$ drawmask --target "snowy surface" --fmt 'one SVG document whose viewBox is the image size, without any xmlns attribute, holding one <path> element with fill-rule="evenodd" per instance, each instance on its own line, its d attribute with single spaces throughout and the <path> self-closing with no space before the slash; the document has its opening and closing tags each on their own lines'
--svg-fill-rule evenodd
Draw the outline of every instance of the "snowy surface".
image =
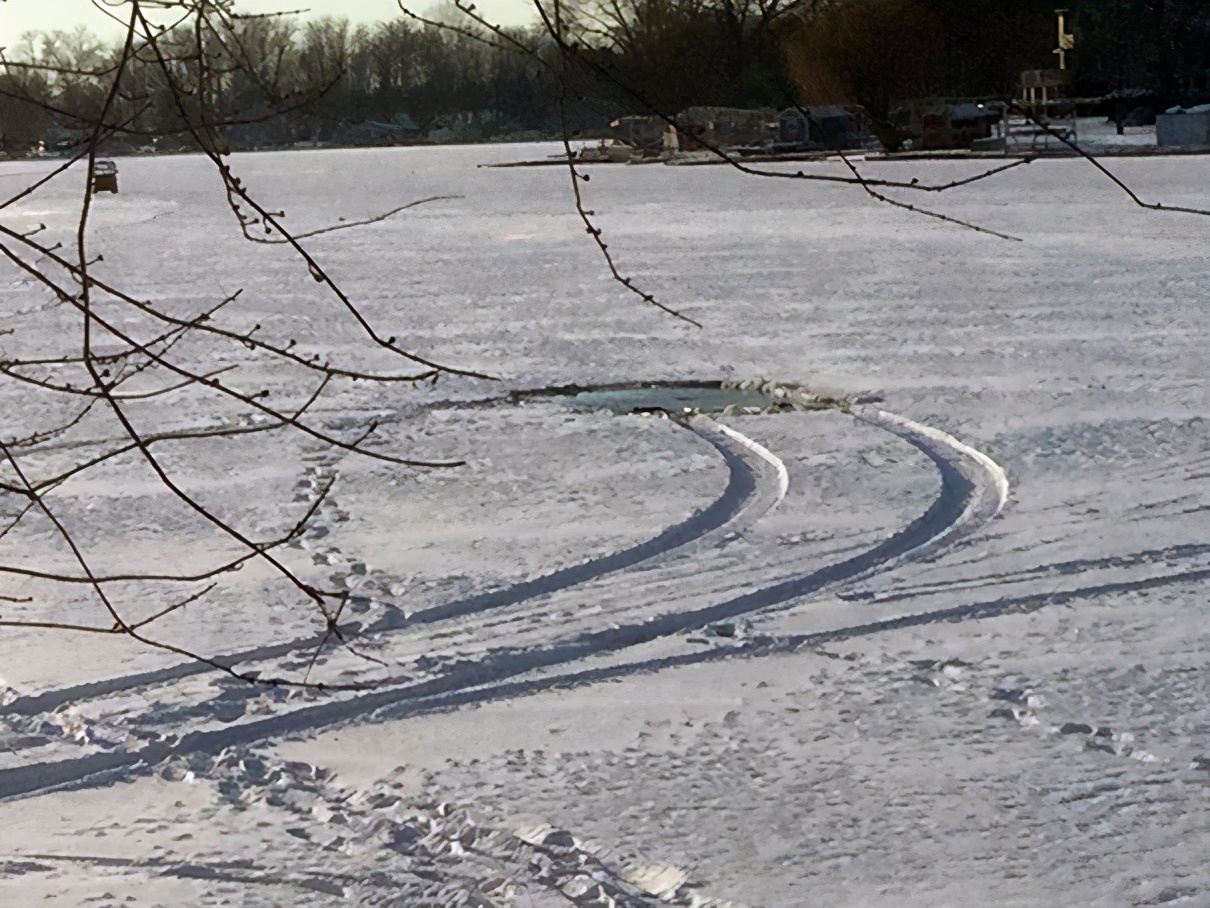
<svg viewBox="0 0 1210 908">
<path fill-rule="evenodd" d="M 300 231 L 370 216 L 417 198 L 449 195 L 376 224 L 313 238 L 306 245 L 382 330 L 428 358 L 501 377 L 499 384 L 450 379 L 422 392 L 398 385 L 333 387 L 316 414 L 337 432 L 383 416 L 383 448 L 414 457 L 467 459 L 457 471 L 412 471 L 261 435 L 172 455 L 180 479 L 241 527 L 267 531 L 297 518 L 296 492 L 335 475 L 334 497 L 289 563 L 309 579 L 353 588 L 362 620 L 432 609 L 635 546 L 707 508 L 728 488 L 728 469 L 708 437 L 651 417 L 572 412 L 551 402 L 469 408 L 462 403 L 513 388 L 651 380 L 774 378 L 831 396 L 880 395 L 879 407 L 949 433 L 1007 469 L 1012 497 L 1001 516 L 926 557 L 712 632 L 677 634 L 528 674 L 450 705 L 352 714 L 336 725 L 246 741 L 222 754 L 186 753 L 75 788 L 0 803 L 0 903 L 18 905 L 609 904 L 660 904 L 640 883 L 686 877 L 673 902 L 757 905 L 1210 905 L 1210 708 L 1205 677 L 1210 514 L 1207 367 L 1210 218 L 1143 211 L 1080 160 L 1040 161 L 944 194 L 896 192 L 894 197 L 1021 238 L 1007 242 L 874 202 L 853 186 L 751 178 L 723 168 L 595 167 L 582 191 L 624 273 L 705 326 L 701 331 L 651 309 L 613 283 L 572 207 L 566 170 L 479 166 L 553 155 L 553 146 L 261 153 L 231 159 L 252 192 Z M 919 517 L 940 493 L 937 468 L 906 441 L 837 410 L 723 417 L 784 461 L 790 490 L 775 510 L 762 466 L 749 507 L 718 532 L 654 560 L 497 610 L 426 623 L 362 642 L 386 667 L 331 647 L 316 677 L 424 684 L 473 672 L 502 651 L 523 654 L 716 604 L 869 550 Z M 122 193 L 97 199 L 92 246 L 100 273 L 158 303 L 188 312 L 244 287 L 222 318 L 370 368 L 385 365 L 288 249 L 243 240 L 202 158 L 122 159 Z M 131 750 L 149 736 L 224 729 L 345 697 L 246 689 L 205 674 L 102 696 L 68 699 L 47 713 L 0 715 L 0 770 Z M 57 492 L 56 502 L 102 566 L 203 566 L 232 553 L 211 529 L 185 515 L 133 458 Z M 157 630 L 162 638 L 215 656 L 323 632 L 321 621 L 266 571 L 249 566 Z M 172 665 L 172 657 L 118 640 L 4 628 L 0 677 L 18 699 Z M 15 316 L 47 304 L 46 294 L 7 265 L 0 273 L 3 326 L 40 326 L 0 340 L 6 353 L 76 343 L 78 328 L 63 308 Z M 1206 158 L 1115 159 L 1108 165 L 1146 200 L 1210 208 Z M 5 577 L 6 618 L 85 620 L 98 610 L 86 593 Z M 4 210 L 5 224 L 68 241 L 79 187 L 68 181 Z M 184 428 L 231 417 L 208 399 L 186 393 L 139 411 L 144 419 Z M 870 176 L 943 182 L 975 172 L 971 162 L 866 163 Z M 67 564 L 44 526 L 3 540 L 3 563 Z M 10 436 L 46 417 L 39 399 L 6 383 L 0 402 Z M 231 382 L 298 398 L 297 378 L 244 359 Z M 0 165 L 0 189 L 16 188 L 39 163 Z M 146 615 L 163 603 L 132 586 L 122 606 Z M 571 833 L 536 845 L 511 834 L 544 825 Z M 838 164 L 794 164 L 783 171 L 843 175 Z M 270 666 L 301 673 L 308 659 L 298 652 Z M 220 365 L 219 350 L 201 344 L 188 355 Z M 101 420 L 80 437 L 114 437 Z"/>
<path fill-rule="evenodd" d="M 1124 127 L 1122 134 L 1118 134 L 1115 122 L 1097 117 L 1082 117 L 1077 122 L 1077 135 L 1080 146 L 1092 152 L 1109 151 L 1127 148 L 1155 147 L 1157 143 L 1155 125 L 1147 126 L 1132 126 Z"/>
</svg>

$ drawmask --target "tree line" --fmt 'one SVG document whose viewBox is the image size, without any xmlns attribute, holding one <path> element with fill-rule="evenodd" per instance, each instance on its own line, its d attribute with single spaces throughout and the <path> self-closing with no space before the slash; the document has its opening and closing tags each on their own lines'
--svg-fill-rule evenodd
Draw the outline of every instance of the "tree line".
<svg viewBox="0 0 1210 908">
<path fill-rule="evenodd" d="M 187 124 L 204 120 L 233 147 L 271 146 L 306 141 L 394 142 L 446 129 L 465 139 L 531 132 L 549 134 L 556 126 L 551 113 L 556 87 L 539 61 L 457 32 L 400 19 L 372 26 L 354 25 L 343 19 L 325 18 L 306 21 L 293 17 L 215 18 L 206 31 L 179 27 L 157 38 L 155 54 L 139 47 L 121 72 L 119 90 L 109 116 L 122 127 L 109 143 L 168 150 L 192 145 Z M 106 97 L 123 48 L 104 44 L 84 29 L 27 34 L 19 46 L 8 49 L 0 78 L 0 148 L 10 153 L 22 151 L 46 138 L 91 128 Z M 539 54 L 545 52 L 538 29 L 516 30 L 515 37 Z M 166 57 L 168 76 L 155 55 Z"/>
<path fill-rule="evenodd" d="M 558 21 L 494 32 L 456 11 L 428 24 L 406 16 L 371 26 L 330 18 L 304 20 L 289 16 L 221 17 L 211 28 L 170 28 L 156 43 L 188 95 L 180 98 L 156 61 L 137 52 L 125 68 L 112 111 L 124 127 L 112 142 L 163 150 L 191 145 L 184 124 L 203 114 L 230 147 L 272 146 L 298 142 L 391 143 L 423 139 L 456 140 L 553 137 L 563 133 L 598 134 L 618 115 L 656 112 L 671 114 L 691 105 L 781 108 L 796 103 L 860 104 L 877 117 L 899 100 L 922 97 L 1011 96 L 1022 70 L 1054 66 L 1054 0 L 579 0 L 559 7 Z M 1210 99 L 1210 5 L 1201 0 L 1084 0 L 1072 3 L 1069 23 L 1078 40 L 1071 63 L 1074 93 L 1087 97 L 1115 94 L 1161 105 Z M 78 30 L 29 34 L 5 53 L 0 75 L 0 149 L 12 154 L 94 123 L 122 49 Z"/>
<path fill-rule="evenodd" d="M 1022 71 L 1058 67 L 1056 0 L 822 0 L 794 18 L 782 40 L 799 94 L 884 106 L 889 99 L 947 96 L 965 98 L 1014 96 Z M 1075 35 L 1075 48 L 1067 54 L 1070 77 L 1069 96 L 1091 98 L 1122 95 L 1145 99 L 1157 104 L 1191 103 L 1210 99 L 1210 5 L 1201 0 L 1076 0 L 1068 3 L 1066 30 Z"/>
</svg>

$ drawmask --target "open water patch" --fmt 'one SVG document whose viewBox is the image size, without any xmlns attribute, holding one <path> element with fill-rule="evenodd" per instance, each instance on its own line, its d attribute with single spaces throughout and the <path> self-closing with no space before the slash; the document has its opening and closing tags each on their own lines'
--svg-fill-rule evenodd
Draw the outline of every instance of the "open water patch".
<svg viewBox="0 0 1210 908">
<path fill-rule="evenodd" d="M 617 415 L 656 413 L 672 416 L 712 415 L 719 416 L 825 409 L 843 405 L 840 401 L 817 397 L 796 386 L 771 382 L 726 383 L 722 382 L 644 382 L 590 387 L 575 386 L 517 391 L 510 393 L 510 401 L 517 403 L 530 400 L 555 402 L 581 412 L 608 411 Z"/>
</svg>

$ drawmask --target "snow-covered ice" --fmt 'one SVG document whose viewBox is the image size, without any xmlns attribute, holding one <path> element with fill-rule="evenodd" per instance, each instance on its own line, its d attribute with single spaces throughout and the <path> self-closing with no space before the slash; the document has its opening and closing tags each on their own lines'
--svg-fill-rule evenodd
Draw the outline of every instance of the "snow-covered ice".
<svg viewBox="0 0 1210 908">
<path fill-rule="evenodd" d="M 308 439 L 255 436 L 165 450 L 175 475 L 225 517 L 264 536 L 297 518 L 307 491 L 335 478 L 332 498 L 288 561 L 305 578 L 350 589 L 353 619 L 383 631 L 356 643 L 374 662 L 332 645 L 312 671 L 326 681 L 383 680 L 452 697 L 421 701 L 264 689 L 201 673 L 102 690 L 91 683 L 172 669 L 174 657 L 115 637 L 0 628 L 0 773 L 113 754 L 117 773 L 0 803 L 0 904 L 483 905 L 647 904 L 840 905 L 1205 905 L 1210 897 L 1210 694 L 1205 681 L 1210 520 L 1207 367 L 1210 218 L 1142 210 L 1081 160 L 1043 160 L 943 194 L 893 191 L 896 198 L 1020 238 L 1006 241 L 875 202 L 854 186 L 751 177 L 718 167 L 594 166 L 581 190 L 624 274 L 705 326 L 699 330 L 654 310 L 613 283 L 573 207 L 565 169 L 480 167 L 553 154 L 551 145 L 254 154 L 231 158 L 251 192 L 300 232 L 367 217 L 417 198 L 445 196 L 375 224 L 315 237 L 305 244 L 386 337 L 444 364 L 493 374 L 500 382 L 445 379 L 432 388 L 334 384 L 314 416 L 335 433 L 382 418 L 382 448 L 410 457 L 466 459 L 461 469 L 422 472 L 349 456 Z M 244 241 L 206 160 L 181 157 L 121 159 L 122 193 L 96 199 L 92 245 L 100 275 L 180 313 L 244 289 L 222 319 L 369 369 L 388 365 L 288 249 Z M 1010 498 L 998 517 L 978 486 L 966 530 L 902 564 L 712 626 L 664 635 L 639 632 L 862 556 L 980 478 L 949 475 L 909 441 L 842 409 L 719 416 L 785 467 L 784 499 L 776 466 L 701 424 L 573 410 L 552 401 L 468 407 L 502 390 L 626 382 L 763 379 L 787 382 L 833 398 L 880 397 L 876 407 L 946 433 L 1007 470 Z M 102 568 L 202 567 L 232 555 L 230 544 L 186 514 L 132 457 L 62 487 L 54 501 Z M 207 598 L 154 626 L 162 639 L 215 656 L 323 634 L 323 621 L 266 570 L 248 564 Z M 56 349 L 79 331 L 64 307 L 14 317 L 48 303 L 35 283 L 8 266 L 0 274 L 2 350 Z M 1205 157 L 1114 159 L 1107 165 L 1147 201 L 1210 208 Z M 88 592 L 7 576 L 3 617 L 66 621 L 96 617 Z M 68 239 L 80 189 L 73 176 L 1 212 L 10 227 Z M 215 367 L 241 361 L 230 382 L 288 401 L 303 396 L 295 376 L 202 343 L 183 353 Z M 542 578 L 609 558 L 680 526 L 703 528 L 699 539 L 563 586 Z M 166 428 L 199 427 L 233 415 L 192 390 L 138 411 Z M 972 161 L 859 164 L 869 176 L 940 183 L 973 173 Z M 45 526 L 0 540 L 2 563 L 66 564 Z M 47 419 L 40 399 L 8 382 L 0 387 L 6 437 Z M 246 667 L 303 673 L 310 651 L 302 647 Z M 119 591 L 135 616 L 162 606 L 144 586 Z M 43 163 L 0 164 L 0 189 L 11 189 Z M 836 163 L 773 168 L 843 176 Z M 635 644 L 583 648 L 634 630 Z M 572 653 L 526 670 L 534 653 Z M 115 433 L 99 419 L 82 440 Z"/>
</svg>

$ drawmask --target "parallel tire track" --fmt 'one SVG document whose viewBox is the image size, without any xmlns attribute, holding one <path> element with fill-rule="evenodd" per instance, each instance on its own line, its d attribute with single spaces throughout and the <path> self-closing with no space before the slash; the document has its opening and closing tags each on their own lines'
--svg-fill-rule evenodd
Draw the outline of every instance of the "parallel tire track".
<svg viewBox="0 0 1210 908">
<path fill-rule="evenodd" d="M 311 732 L 376 714 L 385 717 L 450 707 L 489 697 L 504 681 L 521 692 L 542 686 L 541 680 L 524 679 L 535 672 L 572 664 L 591 656 L 612 653 L 689 630 L 794 603 L 838 585 L 856 580 L 933 550 L 998 513 L 1007 499 L 1008 486 L 1003 471 L 989 458 L 944 433 L 880 411 L 861 410 L 854 416 L 902 437 L 932 460 L 941 476 L 941 490 L 925 513 L 879 544 L 856 555 L 799 576 L 705 607 L 587 633 L 540 649 L 498 650 L 481 661 L 454 668 L 449 673 L 404 687 L 383 688 L 236 725 L 187 733 L 174 742 L 151 742 L 136 750 L 100 753 L 52 763 L 34 764 L 0 771 L 0 798 L 15 797 L 82 782 L 95 775 L 161 761 L 175 753 L 216 753 L 231 745 L 243 745 L 302 732 Z M 690 531 L 682 524 L 646 543 L 561 572 L 444 607 L 440 619 L 466 615 L 545 594 L 552 581 L 567 586 L 643 561 L 711 532 L 733 518 L 756 489 L 754 475 L 738 452 L 705 435 L 732 467 L 732 484 L 714 505 L 687 521 Z M 292 642 L 285 652 L 299 647 Z"/>
<path fill-rule="evenodd" d="M 351 639 L 363 634 L 391 633 L 438 622 L 467 617 L 532 600 L 650 561 L 709 536 L 744 515 L 751 520 L 761 516 L 744 514 L 757 508 L 760 498 L 772 498 L 775 505 L 784 494 L 779 473 L 774 489 L 760 489 L 767 484 L 758 465 L 772 455 L 734 430 L 716 432 L 678 422 L 706 441 L 724 459 L 729 471 L 728 483 L 721 496 L 683 521 L 671 526 L 656 536 L 634 546 L 552 572 L 539 577 L 430 608 L 408 615 L 393 609 L 368 627 L 354 620 L 338 626 L 341 634 Z M 53 710 L 61 706 L 141 688 L 158 686 L 215 671 L 211 664 L 187 662 L 155 670 L 96 681 L 19 698 L 0 708 L 0 714 L 32 716 Z M 321 646 L 329 635 L 319 634 L 215 656 L 214 661 L 227 667 L 285 657 L 291 653 Z"/>
</svg>

